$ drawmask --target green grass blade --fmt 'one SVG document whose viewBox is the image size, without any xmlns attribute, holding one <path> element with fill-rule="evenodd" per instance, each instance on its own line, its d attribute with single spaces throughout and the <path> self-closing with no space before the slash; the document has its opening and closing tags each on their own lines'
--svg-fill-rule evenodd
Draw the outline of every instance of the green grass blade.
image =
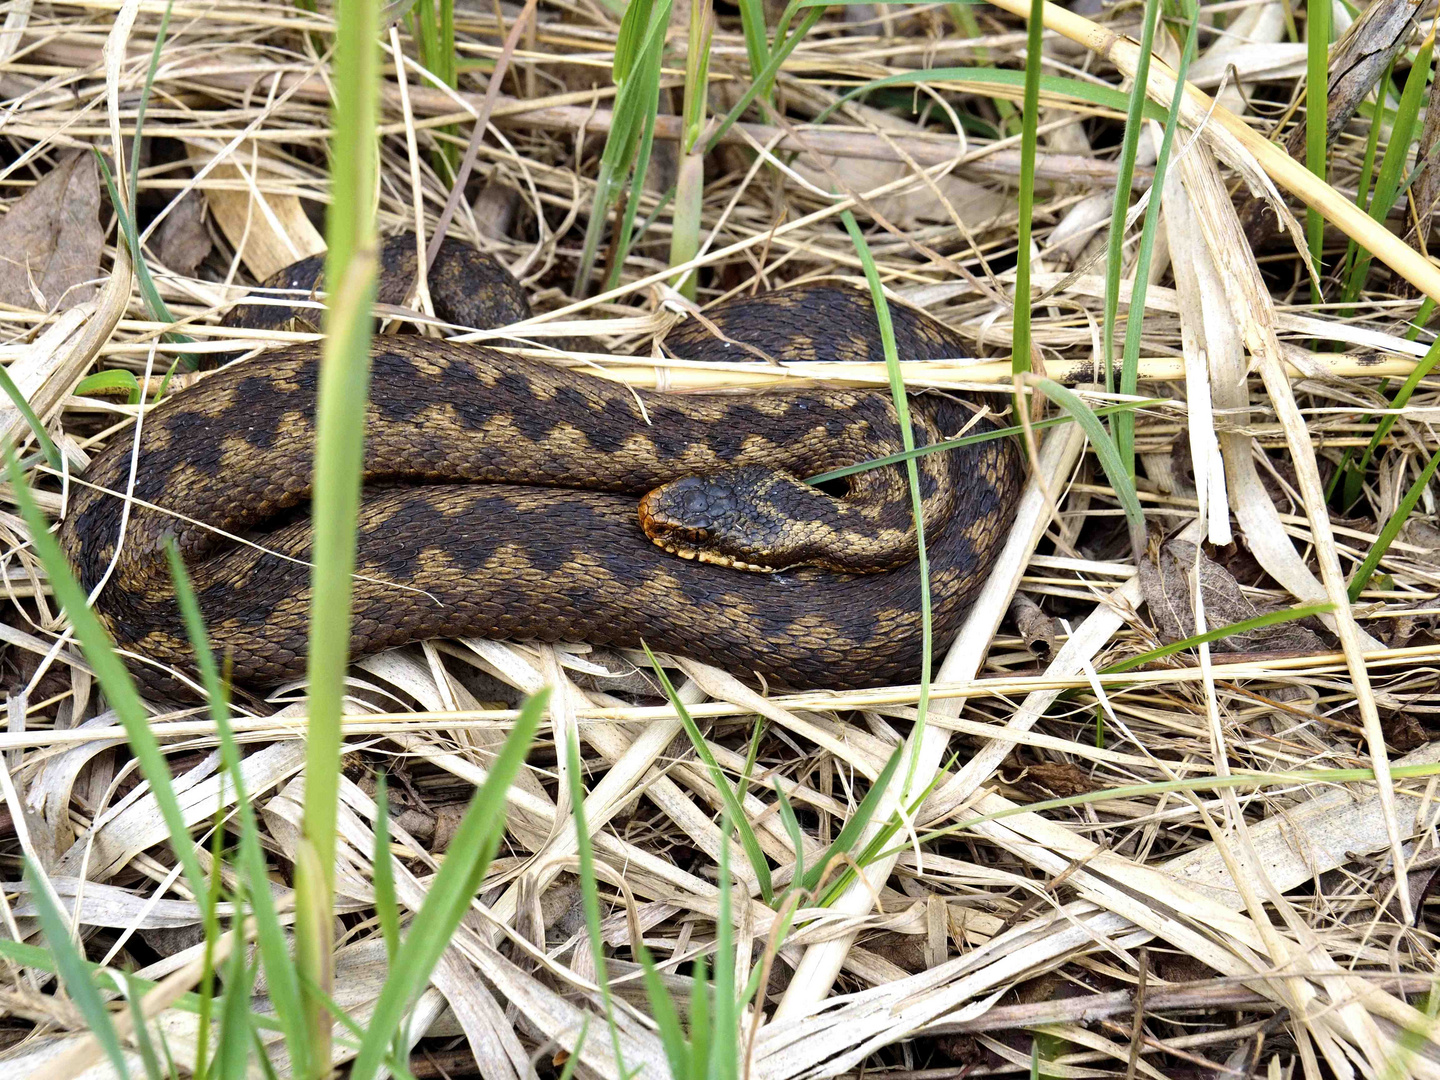
<svg viewBox="0 0 1440 1080">
<path fill-rule="evenodd" d="M 75 396 L 81 396 L 109 390 L 122 389 L 126 391 L 128 404 L 135 405 L 140 402 L 141 392 L 138 381 L 133 373 L 124 369 L 110 369 L 87 376 L 78 383 L 74 391 Z"/>
<path fill-rule="evenodd" d="M 1425 296 L 1405 335 L 1406 340 L 1415 341 L 1426 326 L 1437 307 L 1437 302 L 1432 298 Z"/>
<path fill-rule="evenodd" d="M 1397 411 L 1405 408 L 1414 392 L 1440 361 L 1440 338 L 1436 339 L 1403 383 L 1390 403 L 1390 409 Z M 1398 419 L 1398 415 L 1393 412 L 1381 417 L 1356 469 L 1362 479 L 1380 446 Z M 1356 490 L 1355 499 L 1360 493 Z M 1348 500 L 1353 503 L 1354 498 Z"/>
<path fill-rule="evenodd" d="M 612 79 L 619 86 L 632 76 L 646 39 L 651 29 L 654 12 L 654 0 L 628 0 L 617 35 L 612 62 Z"/>
<path fill-rule="evenodd" d="M 571 1080 L 578 1065 L 581 1052 L 585 1044 L 588 1033 L 590 1019 L 587 1015 L 582 1021 L 581 1028 L 578 1034 L 574 1051 L 568 1056 L 560 1074 L 559 1080 Z"/>
<path fill-rule="evenodd" d="M 709 1080 L 737 1080 L 740 1039 L 737 1022 L 735 996 L 735 955 L 733 913 L 733 882 L 730 871 L 729 854 L 730 821 L 727 814 L 722 814 L 718 874 L 718 898 L 714 974 L 714 1034 L 706 1075 Z"/>
<path fill-rule="evenodd" d="M 838 855 L 849 854 L 873 819 L 884 792 L 890 784 L 903 757 L 904 747 L 896 748 L 858 806 L 816 864 L 801 879 L 802 887 L 808 892 L 813 892 L 832 859 Z"/>
<path fill-rule="evenodd" d="M 693 10 L 689 31 L 689 53 L 686 58 L 686 83 L 682 102 L 683 130 L 681 152 L 687 154 L 694 150 L 702 133 L 706 115 L 709 84 L 709 69 L 714 27 L 713 2 L 707 0 Z"/>
<path fill-rule="evenodd" d="M 195 657 L 195 662 L 205 689 L 212 718 L 221 729 L 223 751 L 223 735 L 229 732 L 228 696 L 218 668 L 188 572 L 179 553 L 174 538 L 170 536 L 166 543 L 166 554 L 179 607 Z M 240 797 L 245 798 L 241 790 Z"/>
<path fill-rule="evenodd" d="M 24 419 L 40 445 L 45 458 L 50 467 L 57 472 L 61 472 L 63 467 L 58 451 L 41 421 L 7 370 L 0 366 L 0 387 Z"/>
<path fill-rule="evenodd" d="M 1126 470 L 1116 447 L 1093 411 L 1073 392 L 1051 379 L 1039 378 L 1033 381 L 1048 396 L 1068 412 L 1085 431 L 1126 515 L 1133 547 L 1137 554 L 1144 550 L 1145 519 L 1132 478 Z"/>
<path fill-rule="evenodd" d="M 1112 391 L 1115 385 L 1113 369 L 1115 332 L 1123 267 L 1125 226 L 1144 111 L 1148 74 L 1159 7 L 1158 0 L 1145 0 L 1140 46 L 1127 111 L 1127 117 L 1117 172 L 1117 182 L 1108 238 L 1102 346 L 1106 391 Z"/>
<path fill-rule="evenodd" d="M 418 56 L 422 66 L 444 85 L 452 89 L 457 87 L 458 58 L 456 54 L 454 27 L 453 0 L 419 0 L 414 5 L 412 20 Z M 453 137 L 439 140 L 433 159 L 437 174 L 448 183 L 456 176 L 460 158 L 460 148 L 456 140 L 459 128 L 454 125 L 445 125 L 436 133 Z"/>
<path fill-rule="evenodd" d="M 1329 613 L 1335 609 L 1331 603 L 1321 603 L 1262 614 L 1246 620 L 1220 627 L 1153 649 L 1100 669 L 1102 674 L 1116 674 L 1131 670 L 1152 662 L 1200 645 L 1284 623 Z"/>
<path fill-rule="evenodd" d="M 744 39 L 752 82 L 758 79 L 768 63 L 770 54 L 765 15 L 764 0 L 738 0 Z"/>
<path fill-rule="evenodd" d="M 572 817 L 575 825 L 583 912 L 603 1010 L 612 1039 L 612 1049 L 618 1069 L 622 1076 L 626 1074 L 618 1026 L 615 1019 L 604 948 L 604 941 L 597 880 L 595 873 L 593 847 L 584 809 L 585 794 L 581 780 L 582 766 L 577 733 L 572 725 L 566 744 L 567 768 Z"/>
<path fill-rule="evenodd" d="M 318 987 L 307 984 L 306 988 L 307 992 L 313 992 L 321 1002 L 332 1020 L 342 1026 L 349 1038 L 341 1037 L 341 1045 L 351 1049 L 358 1049 L 366 1030 L 352 1017 L 328 994 Z M 392 1058 L 388 1058 L 386 1064 L 387 1068 L 395 1069 L 398 1063 Z M 403 1057 L 398 1064 L 403 1067 Z M 397 1045 L 400 1038 L 397 1034 Z"/>
<path fill-rule="evenodd" d="M 1328 62 L 1331 33 L 1331 0 L 1306 0 L 1307 26 L 1306 129 L 1306 166 L 1323 183 L 1327 181 Z M 1322 266 L 1324 219 L 1315 209 L 1306 209 L 1306 229 L 1310 258 L 1318 274 L 1323 273 Z M 1311 299 L 1313 304 L 1320 304 L 1321 296 L 1318 281 L 1312 280 Z"/>
<path fill-rule="evenodd" d="M 1382 126 L 1380 114 L 1384 112 L 1383 105 L 1385 90 L 1392 85 L 1394 62 L 1392 58 L 1375 90 L 1376 107 L 1373 111 L 1368 128 L 1357 193 L 1356 205 L 1363 210 L 1368 210 L 1370 205 L 1379 137 Z M 1348 282 L 1359 250 L 1356 241 L 1349 240 L 1339 276 L 1340 280 Z M 1362 104 L 1361 115 L 1365 111 Z"/>
<path fill-rule="evenodd" d="M 867 867 L 885 854 L 886 846 L 893 837 L 899 833 L 906 820 L 905 813 L 913 814 L 934 792 L 944 778 L 944 772 L 937 771 L 925 788 L 911 798 L 904 811 L 895 813 L 885 820 L 870 839 L 858 853 L 852 857 L 855 865 L 861 868 Z M 856 879 L 855 868 L 847 866 L 845 870 L 830 881 L 818 905 L 828 908 L 845 892 Z"/>
<path fill-rule="evenodd" d="M 439 74 L 446 86 L 453 89 L 458 87 L 457 53 L 454 14 L 454 0 L 439 0 L 440 23 L 439 27 L 440 49 L 438 56 L 440 63 Z M 461 157 L 461 149 L 458 143 L 453 141 L 441 141 L 440 146 L 440 155 L 445 166 L 444 177 L 451 183 L 457 175 Z M 448 131 L 458 134 L 458 127 L 451 125 Z"/>
<path fill-rule="evenodd" d="M 129 1077 L 127 1062 L 109 1012 L 106 1008 L 80 952 L 71 938 L 66 916 L 56 904 L 48 884 L 26 856 L 24 863 L 24 875 L 29 885 L 29 895 L 36 908 L 44 935 L 67 993 L 84 1018 L 90 1031 L 104 1051 L 116 1073 L 121 1077 Z"/>
<path fill-rule="evenodd" d="M 218 796 L 211 832 L 211 851 L 210 886 L 202 912 L 202 925 L 204 937 L 201 978 L 198 987 L 201 1009 L 197 1033 L 194 1072 L 198 1080 L 204 1080 L 209 1074 L 209 1054 L 216 981 L 215 955 L 221 935 L 218 911 L 219 900 L 224 888 L 222 882 L 222 870 L 224 866 L 224 809 Z M 173 539 L 168 547 L 173 548 Z"/>
<path fill-rule="evenodd" d="M 172 849 L 182 866 L 187 884 L 196 898 L 205 897 L 209 887 L 175 794 L 168 765 L 149 724 L 149 718 L 134 684 L 74 576 L 67 561 L 36 502 L 9 446 L 5 448 L 7 470 L 15 497 L 32 538 L 33 547 L 45 569 L 53 593 L 68 618 L 86 658 L 126 732 L 129 745 L 152 789 L 169 832 Z"/>
<path fill-rule="evenodd" d="M 1128 313 L 1120 382 L 1120 393 L 1133 396 L 1137 390 L 1139 357 L 1150 268 L 1157 236 L 1163 191 L 1190 64 L 1196 48 L 1199 22 L 1198 10 L 1191 19 L 1177 72 L 1175 89 L 1165 123 L 1164 132 L 1153 171 L 1153 179 L 1132 280 L 1132 292 Z M 1113 419 L 1112 428 L 1118 452 L 1128 475 L 1135 476 L 1134 419 L 1132 413 L 1122 412 Z"/>
<path fill-rule="evenodd" d="M 597 176 L 595 196 L 583 243 L 581 259 L 573 288 L 575 295 L 585 295 L 598 253 L 600 240 L 618 192 L 619 183 L 614 165 L 606 160 L 603 152 Z M 613 142 L 619 147 L 617 135 L 621 113 L 618 107 L 606 145 L 607 151 Z"/>
<path fill-rule="evenodd" d="M 767 904 L 773 903 L 773 885 L 767 860 L 741 805 L 738 795 L 719 765 L 693 718 L 679 697 L 665 672 L 648 646 L 643 646 L 667 698 L 679 717 L 697 754 L 705 765 L 721 797 L 726 811 L 736 824 L 736 831 L 761 889 L 762 897 Z"/>
<path fill-rule="evenodd" d="M 132 141 L 127 207 L 133 209 L 138 203 L 138 179 L 144 122 L 153 88 L 153 84 L 166 39 L 173 6 L 173 0 L 167 0 L 155 38 L 149 63 L 136 110 L 135 125 L 135 135 Z"/>
<path fill-rule="evenodd" d="M 746 757 L 737 785 L 737 796 L 743 800 L 748 794 L 763 735 L 767 726 L 764 717 L 756 716 L 752 724 L 751 736 L 748 741 Z"/>
<path fill-rule="evenodd" d="M 416 0 L 412 17 L 418 57 L 423 67 L 434 75 L 436 79 L 453 89 L 456 83 L 446 78 L 445 70 L 448 57 L 453 56 L 453 40 L 447 43 L 442 40 L 436 0 Z M 458 151 L 454 143 L 447 140 L 440 142 L 431 159 L 437 173 L 448 182 L 454 177 Z M 458 129 L 448 124 L 442 131 L 453 135 Z"/>
<path fill-rule="evenodd" d="M 774 781 L 774 789 L 776 793 L 778 813 L 795 853 L 796 861 L 791 883 L 798 886 L 806 879 L 806 872 L 804 838 L 797 817 L 778 777 Z"/>
<path fill-rule="evenodd" d="M 1016 281 L 1012 323 L 1012 373 L 1029 372 L 1033 368 L 1032 335 L 1031 241 L 1033 224 L 1035 165 L 1038 143 L 1039 92 L 1043 57 L 1043 0 L 1032 0 L 1027 27 L 1027 41 L 1022 113 L 1021 163 L 1018 199 L 1018 219 Z M 1128 197 L 1128 185 L 1119 197 Z M 1016 401 L 1017 409 L 1024 403 Z"/>
<path fill-rule="evenodd" d="M 374 833 L 375 843 L 372 876 L 376 912 L 386 949 L 387 960 L 393 967 L 400 942 L 400 917 L 391 862 L 389 822 L 388 787 L 386 774 L 380 773 L 374 798 L 376 808 Z"/>
<path fill-rule="evenodd" d="M 406 1011 L 425 984 L 483 880 L 506 827 L 506 794 L 528 753 L 549 698 L 548 689 L 531 696 L 522 707 L 513 730 L 496 757 L 485 781 L 472 799 L 449 847 L 451 855 L 443 862 L 418 913 L 412 923 L 374 1007 L 370 1024 L 350 1071 L 350 1080 L 375 1080 Z"/>
<path fill-rule="evenodd" d="M 247 960 L 247 950 L 238 942 L 231 952 L 226 970 L 224 1006 L 221 1012 L 214 1065 L 216 1080 L 245 1080 L 251 1043 L 251 1030 L 249 1010 L 255 976 L 255 967 Z M 243 897 L 237 897 L 234 924 L 237 929 L 243 925 Z"/>
<path fill-rule="evenodd" d="M 762 72 L 751 83 L 737 102 L 716 127 L 705 147 L 707 155 L 713 151 L 723 136 L 758 97 L 769 94 L 770 87 L 784 62 L 824 14 L 824 7 L 809 7 L 798 26 L 771 54 Z M 781 22 L 782 28 L 797 5 L 793 2 Z"/>
<path fill-rule="evenodd" d="M 1348 594 L 1352 603 L 1356 602 L 1379 564 L 1417 504 L 1425 489 L 1433 477 L 1440 462 L 1440 449 L 1431 457 L 1419 476 L 1402 497 L 1395 511 L 1382 529 L 1379 536 L 1355 574 L 1348 588 Z"/>
<path fill-rule="evenodd" d="M 148 1023 L 143 1011 L 140 995 L 134 992 L 135 987 L 127 981 L 127 991 L 125 998 L 132 1022 L 132 1036 L 142 1060 L 147 1080 L 161 1080 L 166 1075 L 163 1070 L 152 1039 Z"/>
<path fill-rule="evenodd" d="M 438 76 L 439 58 L 441 50 L 436 10 L 434 4 L 423 0 L 419 0 L 413 9 L 414 33 L 422 66 Z"/>
<path fill-rule="evenodd" d="M 306 749 L 306 787 L 301 836 L 295 855 L 296 954 L 306 1018 L 313 1040 L 312 1067 L 328 1069 L 332 1023 L 317 993 L 305 991 L 307 982 L 326 994 L 330 990 L 337 807 L 342 739 L 341 716 L 350 639 L 357 515 L 359 509 L 377 262 L 374 211 L 379 154 L 380 17 L 378 0 L 340 0 L 336 9 L 331 153 L 331 209 L 328 215 L 325 277 L 329 290 L 317 396 L 312 511 L 313 530 Z"/>
<path fill-rule="evenodd" d="M 693 965 L 690 1010 L 690 1063 L 693 1071 L 687 1075 L 686 1079 L 704 1080 L 711 1057 L 711 1046 L 716 1034 L 712 1019 L 708 967 L 705 956 L 699 956 Z"/>
<path fill-rule="evenodd" d="M 158 291 L 143 255 L 141 243 L 132 212 L 137 205 L 139 164 L 145 118 L 159 62 L 166 39 L 174 0 L 167 0 L 156 36 L 137 107 L 132 145 L 127 201 L 121 203 L 104 159 L 97 153 L 114 209 L 149 309 L 156 320 L 171 323 L 175 322 Z M 188 370 L 197 370 L 200 362 L 193 354 L 183 354 L 182 358 Z M 168 332 L 162 337 L 169 342 L 190 342 L 190 337 L 174 332 Z"/>
<path fill-rule="evenodd" d="M 266 1047 L 258 1032 L 254 1030 L 252 1024 L 252 1035 L 254 1051 L 254 1059 L 258 1064 L 263 1080 L 281 1080 L 266 1051 Z M 293 1068 L 286 1080 L 297 1074 Z M 409 1078 L 402 1078 L 402 1080 L 409 1080 Z"/>
<path fill-rule="evenodd" d="M 182 1074 L 176 1063 L 163 1027 L 156 1029 L 165 1061 L 165 1077 L 176 1078 Z M 207 1076 L 201 1075 L 195 1074 L 196 1080 L 208 1080 Z"/>
<path fill-rule="evenodd" d="M 643 119 L 640 143 L 632 171 L 613 262 L 607 276 L 604 288 L 608 290 L 619 285 L 624 264 L 634 241 L 634 225 L 638 209 L 644 194 L 645 184 L 653 147 L 656 111 L 647 111 Z M 648 96 L 645 100 L 655 100 L 658 108 L 659 65 L 653 70 L 653 78 L 642 76 L 645 82 L 644 91 Z"/>
<path fill-rule="evenodd" d="M 125 207 L 107 163 L 98 150 L 92 148 L 114 210 L 121 235 L 131 256 L 141 293 L 153 320 L 173 325 L 176 321 L 159 293 L 145 259 L 134 220 Z M 189 343 L 192 339 L 178 332 L 168 331 L 161 337 L 171 343 Z M 198 369 L 198 358 L 190 354 L 183 354 L 182 358 L 190 371 Z"/>
<path fill-rule="evenodd" d="M 666 28 L 670 18 L 673 0 L 664 0 L 659 9 L 647 8 L 648 18 L 643 23 L 636 14 L 633 30 L 626 26 L 627 37 L 644 30 L 644 35 L 633 49 L 628 43 L 617 47 L 615 70 L 617 89 L 610 128 L 601 156 L 595 191 L 575 283 L 575 293 L 582 296 L 588 289 L 605 224 L 626 179 L 634 166 L 647 130 L 652 128 L 658 108 L 658 91 Z M 623 263 L 623 252 L 617 252 L 616 265 Z M 634 225 L 627 205 L 627 218 Z"/>
<path fill-rule="evenodd" d="M 839 468 L 807 478 L 805 483 L 820 484 L 871 469 L 901 463 L 933 453 L 999 439 L 1019 436 L 1024 433 L 1024 428 L 1016 425 L 959 437 Z M 1141 408 L 1167 404 L 1166 399 L 1147 398 L 1092 410 L 1095 417 L 1104 417 Z M 1032 423 L 1029 428 L 1036 431 L 1075 422 L 1069 415 L 1043 419 Z"/>
<path fill-rule="evenodd" d="M 847 102 L 881 88 L 906 85 L 943 86 L 948 83 L 966 87 L 1025 88 L 1029 80 L 1029 70 L 986 67 L 944 67 L 902 72 L 872 80 L 845 93 L 819 113 L 813 123 L 821 123 Z M 1131 96 L 1108 86 L 1060 76 L 1040 73 L 1038 77 L 1038 91 L 1052 98 L 1072 101 L 1081 105 L 1092 106 L 1125 114 L 1133 101 Z M 1164 123 L 1167 113 L 1157 104 L 1147 100 L 1143 106 L 1145 119 Z M 1009 102 L 1006 97 L 996 97 L 997 102 Z"/>
<path fill-rule="evenodd" d="M 52 954 L 42 947 L 0 938 L 0 956 L 20 966 L 58 975 L 59 969 Z M 159 984 L 153 981 L 140 978 L 129 973 L 84 960 L 85 970 L 93 975 L 102 975 L 113 983 L 123 979 L 134 984 L 142 994 L 155 989 Z M 191 991 L 178 996 L 167 1006 L 199 1016 L 201 1010 L 199 996 Z M 251 1013 L 252 1025 L 266 1031 L 280 1031 L 280 1025 L 272 1016 Z"/>
<path fill-rule="evenodd" d="M 895 342 L 893 324 L 875 263 L 853 214 L 847 210 L 840 215 L 860 259 L 871 294 L 880 331 L 891 393 L 904 448 L 907 452 L 915 449 L 908 399 Z M 917 564 L 920 586 L 922 641 L 921 669 L 917 707 L 917 731 L 923 730 L 927 714 L 934 648 L 931 592 L 922 500 L 917 462 L 912 458 L 905 463 L 917 543 Z"/>
<path fill-rule="evenodd" d="M 681 1025 L 678 1011 L 668 989 L 661 979 L 655 962 L 648 948 L 641 945 L 637 959 L 641 965 L 647 998 L 669 1063 L 672 1078 L 685 1078 L 693 1075 L 690 1048 Z"/>
<path fill-rule="evenodd" d="M 364 1036 L 365 1032 L 364 1028 L 339 1005 L 330 995 L 318 988 L 309 985 L 306 990 L 313 990 L 319 997 L 331 1018 L 343 1027 L 352 1040 L 349 1044 L 352 1048 L 357 1048 Z"/>
</svg>

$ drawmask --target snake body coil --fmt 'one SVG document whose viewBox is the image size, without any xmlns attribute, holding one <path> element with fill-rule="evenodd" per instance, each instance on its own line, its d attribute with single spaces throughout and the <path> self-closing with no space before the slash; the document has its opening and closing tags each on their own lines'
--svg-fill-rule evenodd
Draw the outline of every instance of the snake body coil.
<svg viewBox="0 0 1440 1080">
<path fill-rule="evenodd" d="M 767 574 L 681 559 L 653 544 L 636 522 L 639 497 L 688 476 L 758 469 L 801 477 L 902 449 L 893 404 L 884 392 L 806 390 L 728 395 L 638 394 L 616 383 L 480 347 L 388 336 L 374 343 L 351 645 L 355 657 L 426 638 L 468 636 L 650 647 L 703 660 L 783 688 L 872 686 L 915 679 L 920 664 L 920 575 L 915 561 L 873 574 L 805 567 Z M 237 685 L 263 687 L 303 675 L 307 642 L 311 529 L 302 512 L 310 494 L 319 349 L 304 345 L 236 363 L 154 407 L 144 415 L 131 508 L 117 556 L 133 439 L 119 435 L 93 463 L 61 529 L 62 542 L 88 592 L 110 573 L 95 610 L 123 649 L 148 692 L 160 697 L 190 696 L 170 670 L 192 664 L 163 549 L 173 535 L 189 568 L 214 648 L 230 655 Z M 994 440 L 920 459 L 936 643 L 946 643 L 1004 538 L 1019 488 L 1020 458 L 1010 440 Z M 881 359 L 869 296 L 848 288 L 822 286 L 781 291 L 717 307 L 707 317 L 720 334 L 781 360 Z M 911 513 L 902 468 L 891 466 L 855 483 L 852 498 L 785 490 L 765 512 L 859 545 L 888 533 L 887 550 L 904 544 Z M 919 312 L 895 308 L 902 359 L 954 356 L 960 342 Z M 911 397 L 916 440 L 927 443 L 955 434 L 974 418 L 971 410 L 941 394 Z M 679 356 L 734 361 L 748 355 L 692 320 L 672 331 L 665 343 Z M 901 520 L 888 494 L 877 507 L 862 497 L 867 486 L 903 494 Z"/>
</svg>

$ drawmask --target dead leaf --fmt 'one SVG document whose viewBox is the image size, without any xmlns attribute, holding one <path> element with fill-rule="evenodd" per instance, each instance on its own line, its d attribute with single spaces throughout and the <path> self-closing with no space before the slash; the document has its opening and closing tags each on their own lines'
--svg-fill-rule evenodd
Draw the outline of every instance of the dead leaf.
<svg viewBox="0 0 1440 1080">
<path fill-rule="evenodd" d="M 431 850 L 435 852 L 445 852 L 457 831 L 466 808 L 464 804 L 454 803 L 440 806 L 436 810 Z"/>
<path fill-rule="evenodd" d="M 1408 711 L 1399 710 L 1381 714 L 1381 724 L 1387 745 L 1402 753 L 1417 749 L 1430 741 L 1430 736 L 1416 716 Z"/>
<path fill-rule="evenodd" d="M 93 157 L 84 151 L 61 160 L 32 190 L 12 204 L 0 224 L 0 301 L 17 307 L 44 310 L 66 310 L 94 297 L 99 280 L 103 234 L 99 220 L 99 179 Z"/>
<path fill-rule="evenodd" d="M 1440 530 L 1433 522 L 1416 515 L 1409 518 L 1401 528 L 1399 538 L 1402 542 L 1431 552 L 1440 551 Z"/>
<path fill-rule="evenodd" d="M 191 275 L 211 251 L 213 244 L 204 219 L 206 204 L 202 194 L 193 190 L 184 195 L 171 209 L 156 231 L 156 249 L 160 262 L 178 274 Z"/>
<path fill-rule="evenodd" d="M 1251 619 L 1279 608 L 1255 606 L 1229 571 L 1190 543 L 1176 539 L 1164 545 L 1157 564 L 1146 559 L 1141 565 L 1141 583 L 1154 625 L 1164 641 L 1177 641 L 1196 634 L 1192 588 L 1198 582 L 1204 607 L 1207 626 L 1212 629 Z M 1314 633 L 1292 622 L 1223 637 L 1211 643 L 1212 650 L 1231 652 L 1298 652 L 1323 650 L 1324 645 Z"/>
<path fill-rule="evenodd" d="M 1018 774 L 1013 776 L 1000 774 L 1004 782 L 1018 788 L 1034 798 L 1046 799 L 1055 797 L 1068 798 L 1089 793 L 1099 789 L 1091 777 L 1082 769 L 1070 762 L 1035 762 L 1026 764 Z"/>
<path fill-rule="evenodd" d="M 1405 869 L 1410 893 L 1417 912 L 1434 891 L 1440 879 L 1440 852 L 1432 850 L 1419 853 L 1408 859 Z M 1351 864 L 1328 872 L 1317 881 L 1317 886 L 1327 890 L 1323 895 L 1330 895 L 1341 889 L 1353 889 L 1355 881 L 1366 874 L 1367 865 L 1373 865 L 1370 860 L 1356 856 Z M 1377 873 L 1367 892 L 1374 899 L 1376 908 L 1383 904 L 1392 917 L 1400 917 L 1400 907 L 1395 893 L 1396 877 L 1387 859 L 1383 872 Z M 1374 918 L 1374 908 L 1367 905 L 1355 905 L 1344 917 L 1345 922 L 1353 924 L 1368 922 Z"/>
</svg>

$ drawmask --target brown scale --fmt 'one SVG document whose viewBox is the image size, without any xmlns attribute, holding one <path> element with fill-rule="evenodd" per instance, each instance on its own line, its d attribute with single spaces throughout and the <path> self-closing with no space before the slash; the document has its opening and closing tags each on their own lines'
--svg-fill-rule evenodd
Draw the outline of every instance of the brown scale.
<svg viewBox="0 0 1440 1080">
<path fill-rule="evenodd" d="M 392 336 L 374 344 L 351 646 L 354 657 L 422 639 L 465 636 L 639 646 L 689 656 L 779 688 L 855 688 L 914 680 L 920 666 L 920 588 L 908 483 L 900 466 L 860 473 L 839 497 L 795 481 L 903 449 L 892 401 L 885 392 L 816 390 L 692 396 L 640 393 L 602 379 L 475 346 Z M 303 345 L 233 364 L 146 412 L 126 541 L 95 609 L 121 647 L 146 659 L 131 666 L 152 696 L 187 698 L 186 686 L 165 668 L 190 669 L 191 658 L 170 587 L 164 544 L 173 535 L 190 570 L 214 647 L 231 657 L 236 684 L 259 688 L 304 675 L 310 596 L 310 526 L 302 511 L 309 500 L 318 348 Z M 920 464 L 936 644 L 947 644 L 1006 537 L 1023 471 L 1014 443 L 1000 439 L 922 458 Z M 706 313 L 723 339 L 691 320 L 669 333 L 665 347 L 685 359 L 734 361 L 740 341 L 779 360 L 884 360 L 868 294 L 848 287 L 813 285 L 726 303 Z M 93 463 L 60 531 L 61 540 L 88 592 L 114 558 L 132 441 L 120 434 Z M 715 479 L 739 512 L 651 537 L 640 527 L 640 502 L 658 506 L 697 476 Z M 902 359 L 960 356 L 959 338 L 920 312 L 892 306 Z M 941 394 L 910 397 L 916 442 L 934 442 L 964 429 L 972 410 Z M 798 547 L 813 564 L 758 574 L 737 565 L 786 566 Z M 778 539 L 779 554 L 766 548 L 776 523 L 795 525 Z M 660 544 L 694 557 L 702 540 L 705 561 L 683 561 Z"/>
</svg>

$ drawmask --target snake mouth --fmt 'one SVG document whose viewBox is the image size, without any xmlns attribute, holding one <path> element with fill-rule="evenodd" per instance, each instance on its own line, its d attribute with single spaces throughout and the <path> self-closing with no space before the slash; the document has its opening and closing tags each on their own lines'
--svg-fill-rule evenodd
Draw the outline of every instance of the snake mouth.
<svg viewBox="0 0 1440 1080">
<path fill-rule="evenodd" d="M 779 568 L 748 562 L 717 552 L 702 548 L 690 547 L 675 543 L 673 539 L 661 536 L 650 536 L 652 543 L 669 553 L 684 559 L 754 573 L 779 573 Z"/>
</svg>

